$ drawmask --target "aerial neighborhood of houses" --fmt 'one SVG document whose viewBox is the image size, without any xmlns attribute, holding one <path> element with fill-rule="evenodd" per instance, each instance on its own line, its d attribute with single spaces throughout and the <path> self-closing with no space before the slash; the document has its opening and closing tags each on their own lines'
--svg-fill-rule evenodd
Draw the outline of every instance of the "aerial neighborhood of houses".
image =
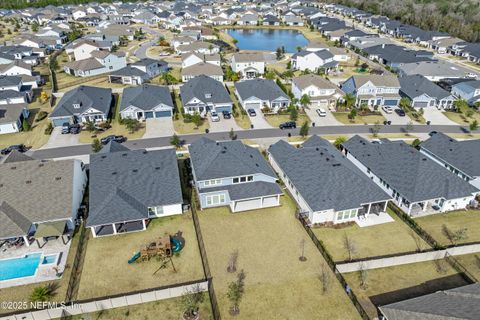
<svg viewBox="0 0 480 320">
<path fill-rule="evenodd" d="M 0 320 L 29 319 L 233 319 L 383 319 L 387 320 L 446 319 L 478 319 L 480 312 L 480 111 L 480 43 L 468 42 L 443 31 L 427 30 L 355 8 L 315 1 L 273 0 L 258 2 L 231 0 L 114 2 L 67 1 L 63 5 L 39 7 L 36 1 L 0 6 L 0 302 Z"/>
</svg>

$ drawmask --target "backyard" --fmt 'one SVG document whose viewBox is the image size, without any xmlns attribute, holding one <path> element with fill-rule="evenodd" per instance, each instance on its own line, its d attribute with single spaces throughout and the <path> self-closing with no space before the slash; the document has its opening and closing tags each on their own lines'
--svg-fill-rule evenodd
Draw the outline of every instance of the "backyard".
<svg viewBox="0 0 480 320">
<path fill-rule="evenodd" d="M 471 276 L 475 277 L 477 281 L 480 279 L 480 253 L 472 253 L 474 254 L 469 254 L 456 256 L 452 257 L 462 266 L 469 272 Z"/>
<path fill-rule="evenodd" d="M 466 243 L 480 241 L 480 210 L 463 210 L 459 211 L 451 211 L 453 212 L 435 214 L 423 217 L 417 218 L 415 220 L 418 224 L 438 242 L 443 245 L 448 245 Z M 450 240 L 451 236 L 448 234 L 457 232 L 465 228 L 464 236 L 462 239 Z M 445 224 L 446 230 L 444 227 Z"/>
<path fill-rule="evenodd" d="M 349 114 L 349 112 L 332 112 L 332 114 L 336 119 L 338 121 L 344 124 L 373 124 L 377 123 L 382 124 L 386 119 L 381 115 L 372 115 L 362 116 L 358 115 L 352 120 L 348 118 Z"/>
<path fill-rule="evenodd" d="M 360 302 L 371 318 L 377 316 L 375 305 L 383 305 L 427 294 L 468 284 L 445 260 L 432 261 L 364 271 L 364 285 L 362 289 L 360 272 L 356 272 L 343 274 L 346 280 L 357 296 Z"/>
<path fill-rule="evenodd" d="M 238 271 L 245 270 L 245 293 L 240 305 L 240 314 L 235 318 L 242 319 L 255 319 L 261 314 L 263 319 L 358 319 L 359 315 L 351 302 L 300 224 L 295 218 L 295 203 L 287 196 L 282 196 L 280 207 L 257 210 L 232 214 L 227 207 L 223 207 L 198 211 L 199 219 L 217 298 L 223 319 L 231 318 L 228 310 L 231 305 L 226 295 L 229 283 L 236 280 Z M 226 272 L 229 258 L 234 251 L 238 251 L 237 273 Z M 329 278 L 327 293 L 322 293 L 322 283 L 319 278 L 322 271 L 323 265 Z M 298 261 L 302 251 L 301 241 L 305 239 L 305 262 Z M 309 300 L 313 303 L 304 303 Z"/>
<path fill-rule="evenodd" d="M 145 231 L 98 238 L 89 238 L 86 254 L 79 286 L 78 299 L 85 299 L 129 292 L 144 289 L 159 287 L 167 285 L 202 279 L 204 276 L 194 228 L 190 212 L 182 215 L 153 219 Z M 181 237 L 185 239 L 185 245 L 179 255 L 174 255 L 172 259 L 176 272 L 170 262 L 165 269 L 159 269 L 161 263 L 155 257 L 148 261 L 129 264 L 127 263 L 134 253 L 139 251 L 141 246 L 145 245 L 159 237 L 163 236 L 167 233 L 171 235 L 181 232 Z"/>
<path fill-rule="evenodd" d="M 347 238 L 355 249 L 349 251 L 352 253 L 352 259 L 356 259 L 408 252 L 428 249 L 430 247 L 423 240 L 391 211 L 387 209 L 388 214 L 396 221 L 373 226 L 360 227 L 355 223 L 342 228 L 324 227 L 317 227 L 312 229 L 319 240 L 323 242 L 334 261 L 344 261 L 349 259 L 349 255 L 345 243 Z"/>
<path fill-rule="evenodd" d="M 66 295 L 72 269 L 79 242 L 80 234 L 76 233 L 71 241 L 72 241 L 69 252 L 64 273 L 61 279 L 53 281 L 12 287 L 3 289 L 0 289 L 0 301 L 28 302 L 30 301 L 30 297 L 34 288 L 49 284 L 51 284 L 55 289 L 51 298 L 50 301 L 59 302 L 64 302 L 66 299 Z M 3 313 L 8 313 L 15 310 L 7 310 L 0 307 L 0 315 Z"/>
</svg>

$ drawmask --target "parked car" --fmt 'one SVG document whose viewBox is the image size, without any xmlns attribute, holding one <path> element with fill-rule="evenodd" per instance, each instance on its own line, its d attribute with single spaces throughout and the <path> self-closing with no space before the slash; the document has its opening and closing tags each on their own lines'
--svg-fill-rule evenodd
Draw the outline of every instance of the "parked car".
<svg viewBox="0 0 480 320">
<path fill-rule="evenodd" d="M 222 114 L 224 119 L 230 119 L 231 117 L 231 113 L 228 111 L 223 111 Z"/>
<path fill-rule="evenodd" d="M 247 111 L 249 116 L 253 117 L 256 116 L 256 111 L 253 109 L 248 109 Z"/>
<path fill-rule="evenodd" d="M 296 128 L 296 122 L 294 121 L 289 121 L 284 123 L 283 123 L 279 125 L 279 128 L 282 129 L 289 129 Z"/>
<path fill-rule="evenodd" d="M 70 123 L 66 122 L 62 124 L 62 129 L 61 134 L 69 134 L 70 132 Z"/>
<path fill-rule="evenodd" d="M 18 151 L 19 152 L 23 153 L 27 151 L 27 149 L 24 144 L 19 144 L 17 145 L 12 145 L 8 147 L 1 150 L 0 153 L 3 155 L 7 155 L 13 151 L 14 150 Z"/>
<path fill-rule="evenodd" d="M 432 131 L 427 134 L 431 137 L 439 132 L 436 131 Z"/>
<path fill-rule="evenodd" d="M 114 141 L 118 143 L 122 143 L 126 141 L 127 139 L 127 138 L 121 135 L 110 135 L 101 139 L 101 143 L 105 145 L 109 143 L 110 141 Z"/>
<path fill-rule="evenodd" d="M 327 113 L 326 112 L 323 108 L 320 108 L 316 110 L 317 114 L 321 117 L 326 117 Z"/>
<path fill-rule="evenodd" d="M 391 114 L 393 112 L 393 108 L 389 106 L 382 106 L 383 111 L 388 114 Z"/>
<path fill-rule="evenodd" d="M 404 110 L 400 108 L 396 108 L 395 111 L 396 112 L 398 116 L 403 117 L 406 115 Z"/>
<path fill-rule="evenodd" d="M 220 117 L 218 115 L 215 111 L 211 111 L 210 114 L 210 115 L 212 122 L 218 122 L 220 121 Z"/>
<path fill-rule="evenodd" d="M 69 131 L 70 134 L 79 134 L 81 130 L 81 128 L 80 124 L 74 124 L 70 126 Z"/>
</svg>

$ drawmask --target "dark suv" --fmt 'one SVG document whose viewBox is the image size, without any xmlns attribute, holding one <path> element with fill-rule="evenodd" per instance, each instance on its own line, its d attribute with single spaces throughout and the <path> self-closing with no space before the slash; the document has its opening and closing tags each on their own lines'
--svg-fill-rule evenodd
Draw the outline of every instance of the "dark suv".
<svg viewBox="0 0 480 320">
<path fill-rule="evenodd" d="M 284 123 L 283 123 L 279 125 L 279 128 L 282 129 L 291 129 L 296 128 L 296 122 L 294 121 L 289 121 Z"/>
<path fill-rule="evenodd" d="M 17 145 L 12 145 L 8 147 L 1 150 L 0 153 L 3 155 L 7 155 L 13 151 L 14 150 L 18 151 L 19 152 L 23 153 L 27 151 L 27 149 L 24 144 L 19 144 Z"/>
<path fill-rule="evenodd" d="M 126 141 L 127 139 L 126 137 L 119 135 L 110 135 L 106 137 L 101 139 L 101 143 L 104 145 L 108 144 L 110 141 L 114 141 L 118 143 L 122 143 Z"/>
</svg>

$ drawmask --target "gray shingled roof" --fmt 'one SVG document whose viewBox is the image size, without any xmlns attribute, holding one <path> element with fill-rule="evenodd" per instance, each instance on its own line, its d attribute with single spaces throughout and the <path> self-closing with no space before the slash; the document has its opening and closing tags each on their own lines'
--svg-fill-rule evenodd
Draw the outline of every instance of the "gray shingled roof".
<svg viewBox="0 0 480 320">
<path fill-rule="evenodd" d="M 0 238 L 16 237 L 26 235 L 31 224 L 56 220 L 68 219 L 72 216 L 73 190 L 73 169 L 75 160 L 49 161 L 33 160 L 29 161 L 11 162 L 0 164 Z M 26 195 L 21 197 L 18 195 Z"/>
<path fill-rule="evenodd" d="M 22 113 L 24 108 L 26 108 L 26 104 L 22 103 L 23 104 L 12 104 L 0 105 L 0 124 L 8 124 L 17 121 Z"/>
<path fill-rule="evenodd" d="M 196 180 L 205 180 L 218 178 L 239 176 L 260 173 L 270 176 L 275 177 L 275 174 L 261 154 L 258 149 L 248 146 L 237 140 L 217 142 L 203 137 L 192 143 L 189 147 L 190 156 L 195 173 Z"/>
<path fill-rule="evenodd" d="M 400 91 L 412 100 L 417 97 L 421 96 L 422 94 L 426 94 L 430 97 L 440 100 L 449 96 L 451 94 L 421 75 L 412 75 L 399 78 L 399 80 L 401 87 Z"/>
<path fill-rule="evenodd" d="M 124 89 L 120 107 L 120 111 L 124 110 L 130 106 L 134 106 L 138 108 L 146 111 L 151 110 L 157 106 L 163 104 L 172 108 L 173 110 L 173 103 L 170 91 L 169 91 L 168 87 L 152 85 L 148 84 L 143 84 L 145 85 L 135 87 L 131 87 Z"/>
<path fill-rule="evenodd" d="M 479 318 L 480 312 L 480 283 L 472 284 L 444 291 L 440 291 L 415 298 L 402 301 L 379 307 L 382 313 L 390 320 L 423 320 L 427 319 L 434 320 L 436 319 L 440 320 L 453 319 L 475 320 Z"/>
<path fill-rule="evenodd" d="M 0 77 L 0 87 L 17 86 L 22 80 L 20 76 L 9 76 L 3 75 L 1 76 Z"/>
<path fill-rule="evenodd" d="M 148 218 L 148 207 L 183 203 L 179 172 L 175 150 L 170 148 L 162 150 L 150 151 L 140 150 L 111 152 L 91 155 L 90 160 L 90 179 L 89 183 L 90 191 L 89 216 L 87 220 L 87 227 L 144 219 Z"/>
<path fill-rule="evenodd" d="M 265 101 L 270 101 L 274 100 L 278 98 L 284 98 L 289 100 L 288 95 L 272 80 L 263 79 L 257 78 L 258 79 L 247 80 L 235 83 L 235 87 L 238 93 L 243 101 L 251 97 L 255 97 Z"/>
<path fill-rule="evenodd" d="M 471 177 L 480 177 L 480 140 L 478 139 L 472 140 L 458 141 L 442 133 L 437 133 L 432 136 L 421 144 L 421 148 L 425 149 L 439 158 L 455 167 Z"/>
<path fill-rule="evenodd" d="M 91 108 L 98 110 L 106 114 L 110 111 L 112 99 L 112 90 L 110 89 L 87 86 L 80 86 L 69 91 L 64 94 L 56 107 L 49 117 L 57 117 L 70 116 L 80 114 Z M 81 104 L 80 108 L 76 109 L 72 106 L 75 104 Z"/>
<path fill-rule="evenodd" d="M 227 185 L 216 187 L 200 189 L 200 193 L 206 193 L 225 190 L 228 191 L 230 199 L 234 201 L 245 199 L 249 199 L 264 196 L 270 196 L 282 194 L 282 191 L 279 186 L 275 183 L 266 182 L 262 181 L 255 181 L 257 182 L 244 183 Z"/>
<path fill-rule="evenodd" d="M 411 146 L 402 141 L 391 142 L 389 141 L 378 144 L 374 144 L 361 137 L 356 135 L 342 145 L 359 161 L 368 168 L 378 177 L 382 179 L 394 189 L 402 195 L 410 202 L 415 202 L 439 198 L 452 199 L 465 197 L 479 191 L 471 185 Z"/>
<path fill-rule="evenodd" d="M 268 150 L 274 159 L 313 211 L 319 211 L 333 209 L 337 211 L 361 207 L 363 204 L 388 200 L 389 196 L 367 177 L 326 140 L 314 135 L 305 142 L 302 148 L 296 148 L 281 140 L 271 146 Z"/>
<path fill-rule="evenodd" d="M 144 78 L 148 78 L 148 74 L 143 71 L 137 68 L 130 65 L 115 71 L 110 74 L 112 76 L 138 76 Z"/>
<path fill-rule="evenodd" d="M 188 82 L 181 86 L 180 91 L 181 98 L 184 105 L 194 98 L 197 98 L 205 103 L 210 102 L 215 104 L 224 103 L 232 103 L 230 96 L 222 83 L 205 75 L 200 75 L 188 81 Z M 209 99 L 204 95 L 210 94 Z"/>
</svg>

